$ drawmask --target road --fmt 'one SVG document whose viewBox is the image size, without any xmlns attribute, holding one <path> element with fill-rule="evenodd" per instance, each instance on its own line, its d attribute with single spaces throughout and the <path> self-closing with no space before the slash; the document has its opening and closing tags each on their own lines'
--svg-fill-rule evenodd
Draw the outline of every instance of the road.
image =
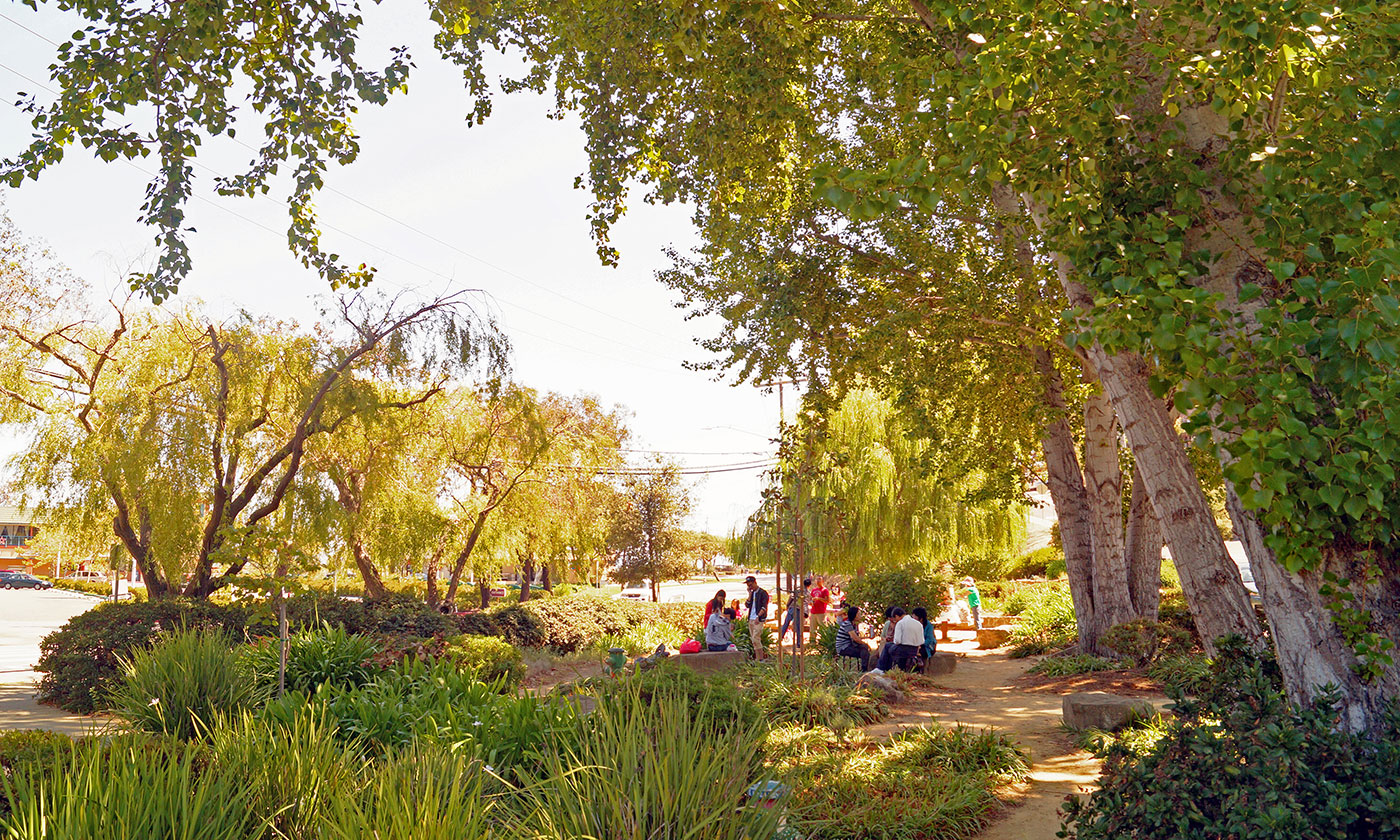
<svg viewBox="0 0 1400 840">
<path fill-rule="evenodd" d="M 6 616 L 0 623 L 0 682 L 7 683 L 32 680 L 38 676 L 32 669 L 39 659 L 39 642 L 47 634 L 59 628 L 73 617 L 90 609 L 102 600 L 96 597 L 64 590 L 0 590 L 0 615 Z"/>
<path fill-rule="evenodd" d="M 718 582 L 712 577 L 676 583 L 663 583 L 659 590 L 661 602 L 680 601 L 703 603 L 713 597 L 718 589 L 725 589 L 727 601 L 738 600 L 742 601 L 748 596 L 743 580 L 745 576 L 725 576 Z M 774 585 L 773 574 L 756 575 L 760 586 L 769 591 L 771 597 L 774 593 Z"/>
</svg>

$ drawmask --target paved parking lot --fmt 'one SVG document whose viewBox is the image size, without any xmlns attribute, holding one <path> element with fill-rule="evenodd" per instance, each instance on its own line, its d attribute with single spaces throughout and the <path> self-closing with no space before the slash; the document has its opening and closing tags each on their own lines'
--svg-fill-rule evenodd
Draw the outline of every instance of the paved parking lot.
<svg viewBox="0 0 1400 840">
<path fill-rule="evenodd" d="M 60 627 L 72 617 L 88 610 L 101 601 L 96 597 L 64 590 L 0 590 L 0 684 L 31 680 L 37 676 L 31 669 L 39 658 L 39 642 L 44 636 Z"/>
</svg>

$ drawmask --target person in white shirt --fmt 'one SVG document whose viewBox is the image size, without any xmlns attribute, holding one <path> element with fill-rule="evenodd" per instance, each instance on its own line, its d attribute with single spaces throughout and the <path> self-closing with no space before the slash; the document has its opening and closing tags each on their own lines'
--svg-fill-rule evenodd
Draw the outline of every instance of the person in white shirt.
<svg viewBox="0 0 1400 840">
<path fill-rule="evenodd" d="M 921 622 L 912 615 L 904 614 L 903 609 L 897 609 L 896 620 L 892 642 L 893 646 L 891 658 L 895 666 L 907 671 L 915 670 L 918 666 L 920 650 L 925 640 L 924 628 Z"/>
</svg>

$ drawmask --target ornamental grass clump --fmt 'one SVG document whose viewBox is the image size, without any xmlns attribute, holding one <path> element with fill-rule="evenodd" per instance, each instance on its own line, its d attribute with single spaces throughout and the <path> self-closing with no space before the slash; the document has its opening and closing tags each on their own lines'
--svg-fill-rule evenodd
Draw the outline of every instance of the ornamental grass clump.
<svg viewBox="0 0 1400 840">
<path fill-rule="evenodd" d="M 319 837 L 325 840 L 485 840 L 501 835 L 494 831 L 491 818 L 497 799 L 483 795 L 482 781 L 487 772 L 480 763 L 438 747 L 426 746 L 392 756 L 374 771 L 360 794 L 336 798 L 326 810 L 321 821 Z"/>
<path fill-rule="evenodd" d="M 519 806 L 526 836 L 607 840 L 679 840 L 698 837 L 707 840 L 750 840 L 774 836 L 781 810 L 741 804 L 748 787 L 765 776 L 758 745 L 763 741 L 760 725 L 707 714 L 685 692 L 661 692 L 648 697 L 635 685 L 622 690 L 581 721 L 578 742 L 545 752 L 539 777 L 523 787 Z"/>
<path fill-rule="evenodd" d="M 285 689 L 308 691 L 323 683 L 347 686 L 361 685 L 369 681 L 375 670 L 370 661 L 380 649 L 380 644 L 368 637 L 347 632 L 343 627 L 322 624 L 319 628 L 299 630 L 288 638 Z M 248 663 L 260 687 L 269 692 L 277 689 L 280 658 L 280 641 L 274 638 L 262 640 L 246 649 Z"/>
<path fill-rule="evenodd" d="M 149 840 L 153 838 L 178 838 L 182 840 L 250 840 L 266 836 L 267 825 L 249 806 L 249 794 L 242 780 L 207 766 L 204 751 L 194 746 L 154 743 L 144 739 L 122 736 L 110 742 L 73 751 L 45 770 L 16 774 L 13 779 L 0 779 L 13 810 L 0 826 L 0 835 L 13 840 Z"/>
<path fill-rule="evenodd" d="M 110 705 L 122 719 L 137 729 L 187 740 L 205 736 L 221 716 L 233 715 L 259 705 L 266 695 L 258 686 L 244 658 L 229 646 L 227 636 L 215 629 L 196 629 L 172 631 L 151 648 L 135 651 L 129 660 L 123 660 L 123 680 L 111 696 Z"/>
</svg>

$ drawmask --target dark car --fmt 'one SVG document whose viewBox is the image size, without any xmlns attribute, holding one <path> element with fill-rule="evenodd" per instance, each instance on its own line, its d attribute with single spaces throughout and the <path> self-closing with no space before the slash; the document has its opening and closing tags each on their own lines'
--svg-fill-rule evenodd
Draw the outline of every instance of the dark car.
<svg viewBox="0 0 1400 840">
<path fill-rule="evenodd" d="M 0 589 L 17 589 L 30 588 L 43 590 L 52 588 L 52 583 L 22 572 L 0 571 Z"/>
</svg>

